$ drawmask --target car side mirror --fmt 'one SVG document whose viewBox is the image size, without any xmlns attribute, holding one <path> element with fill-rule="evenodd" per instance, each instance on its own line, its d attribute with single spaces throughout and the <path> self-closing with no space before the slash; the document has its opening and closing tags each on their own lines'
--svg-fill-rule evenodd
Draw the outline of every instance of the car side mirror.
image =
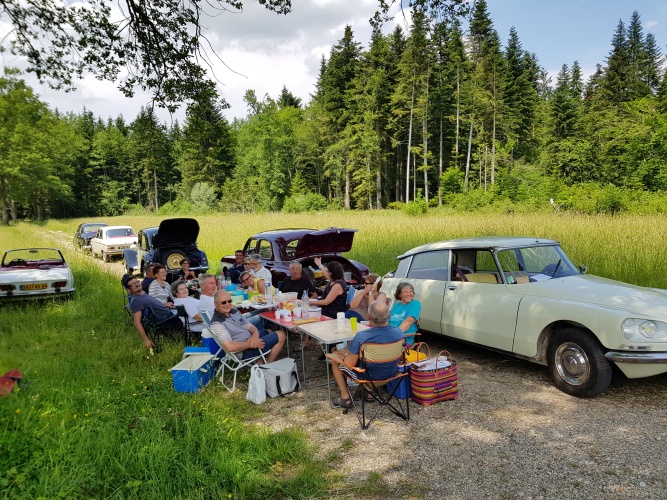
<svg viewBox="0 0 667 500">
<path fill-rule="evenodd" d="M 588 271 L 588 269 L 586 265 L 582 264 L 580 265 L 579 266 L 579 270 L 581 274 L 586 274 Z"/>
</svg>

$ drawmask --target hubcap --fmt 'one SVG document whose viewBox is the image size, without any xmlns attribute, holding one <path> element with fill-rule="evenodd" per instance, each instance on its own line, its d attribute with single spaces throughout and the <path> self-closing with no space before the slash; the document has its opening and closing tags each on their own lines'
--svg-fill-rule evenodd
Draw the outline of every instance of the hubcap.
<svg viewBox="0 0 667 500">
<path fill-rule="evenodd" d="M 577 386 L 584 384 L 588 380 L 590 373 L 590 364 L 587 356 L 584 350 L 579 345 L 569 342 L 559 346 L 555 354 L 555 364 L 560 377 L 569 384 Z"/>
<path fill-rule="evenodd" d="M 176 269 L 180 267 L 180 262 L 185 256 L 181 254 L 173 254 L 168 257 L 167 262 L 167 268 L 170 269 Z"/>
</svg>

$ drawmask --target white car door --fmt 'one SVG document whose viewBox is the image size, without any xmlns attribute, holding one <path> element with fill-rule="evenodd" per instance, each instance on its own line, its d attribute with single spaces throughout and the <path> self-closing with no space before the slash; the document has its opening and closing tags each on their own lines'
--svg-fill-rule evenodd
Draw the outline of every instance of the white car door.
<svg viewBox="0 0 667 500">
<path fill-rule="evenodd" d="M 447 336 L 506 351 L 512 351 L 519 304 L 522 296 L 509 292 L 506 285 L 501 283 L 449 281 L 446 286 L 442 311 L 442 333 Z M 475 268 L 497 273 L 497 269 L 490 252 L 473 250 L 478 264 Z M 499 274 L 495 274 L 497 280 Z"/>
</svg>

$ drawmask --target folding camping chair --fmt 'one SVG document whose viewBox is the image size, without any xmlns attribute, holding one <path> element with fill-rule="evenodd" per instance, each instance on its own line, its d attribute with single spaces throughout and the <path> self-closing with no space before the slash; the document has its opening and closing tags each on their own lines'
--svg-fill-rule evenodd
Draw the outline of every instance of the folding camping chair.
<svg viewBox="0 0 667 500">
<path fill-rule="evenodd" d="M 387 408 L 396 415 L 407 421 L 410 417 L 409 406 L 409 398 L 405 398 L 405 407 L 396 394 L 397 389 L 408 380 L 409 371 L 405 370 L 405 340 L 401 339 L 393 343 L 385 344 L 366 343 L 361 346 L 360 355 L 360 367 L 341 364 L 341 368 L 345 367 L 353 372 L 355 376 L 351 376 L 345 369 L 341 370 L 345 376 L 358 384 L 356 391 L 352 396 L 353 405 L 362 429 L 367 429 L 383 409 Z M 384 365 L 396 366 L 396 371 L 394 375 L 385 379 L 376 379 L 372 376 Z M 368 394 L 378 403 L 378 407 L 368 420 L 365 411 Z M 385 390 L 379 390 L 394 380 L 396 382 Z M 360 395 L 361 407 L 360 409 L 355 401 Z M 347 413 L 348 409 L 343 411 Z"/>
<path fill-rule="evenodd" d="M 219 349 L 215 357 L 220 359 L 220 366 L 216 372 L 215 377 L 219 374 L 221 383 L 229 392 L 233 392 L 235 389 L 237 373 L 240 369 L 251 366 L 261 359 L 266 364 L 265 355 L 270 353 L 270 350 L 263 352 L 260 349 L 260 355 L 243 359 L 243 352 L 236 353 L 227 351 L 224 347 L 219 345 L 208 328 L 202 331 L 202 341 L 207 338 L 206 343 L 213 342 L 208 346 L 212 353 L 214 349 L 209 346 L 216 345 Z M 231 388 L 224 382 L 225 368 L 233 372 L 233 382 Z"/>
<path fill-rule="evenodd" d="M 176 305 L 175 308 L 177 315 L 183 323 L 185 331 L 185 345 L 187 346 L 197 341 L 203 329 L 202 326 L 204 325 L 208 326 L 209 325 L 199 321 L 191 322 L 184 305 Z"/>
</svg>

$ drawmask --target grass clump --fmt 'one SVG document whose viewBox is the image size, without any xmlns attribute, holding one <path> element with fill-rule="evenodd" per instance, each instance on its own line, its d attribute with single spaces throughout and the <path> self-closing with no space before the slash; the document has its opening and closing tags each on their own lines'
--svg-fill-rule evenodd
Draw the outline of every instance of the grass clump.
<svg viewBox="0 0 667 500">
<path fill-rule="evenodd" d="M 98 498 L 263 498 L 320 496 L 326 489 L 324 465 L 314 459 L 314 449 L 305 434 L 294 430 L 274 432 L 259 426 L 247 426 L 244 421 L 263 410 L 249 405 L 240 393 L 231 395 L 214 382 L 200 394 L 175 394 L 168 370 L 181 359 L 182 343 L 165 342 L 159 355 L 148 357 L 135 331 L 123 318 L 121 288 L 117 278 L 104 273 L 90 259 L 70 251 L 64 251 L 75 273 L 77 292 L 74 300 L 11 305 L 3 303 L 0 316 L 0 373 L 18 367 L 25 377 L 13 394 L 0 398 L 0 489 L 7 498 L 93 497 Z M 60 246 L 41 237 L 31 226 L 24 225 L 2 230 L 4 248 L 32 246 Z"/>
</svg>

